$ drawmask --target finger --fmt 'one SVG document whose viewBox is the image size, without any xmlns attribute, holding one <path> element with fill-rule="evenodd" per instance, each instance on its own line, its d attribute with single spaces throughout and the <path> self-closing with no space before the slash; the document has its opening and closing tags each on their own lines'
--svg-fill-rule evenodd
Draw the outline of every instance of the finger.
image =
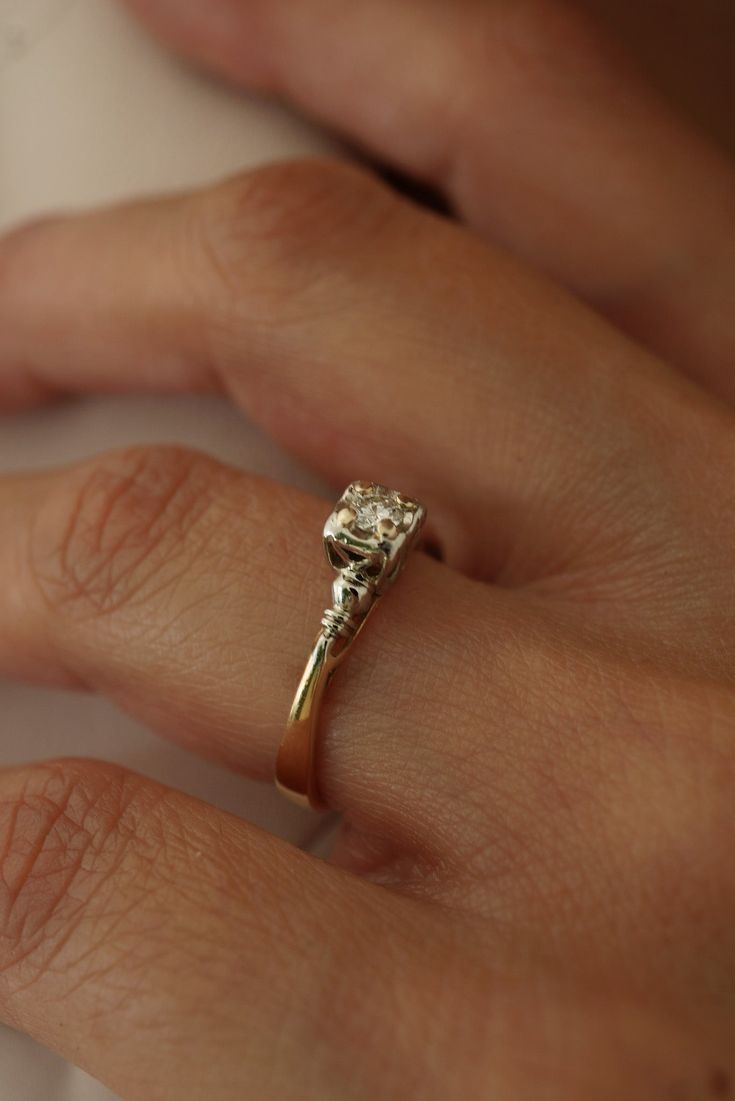
<svg viewBox="0 0 735 1101">
<path fill-rule="evenodd" d="M 345 812 L 357 841 L 339 858 L 401 883 L 463 864 L 484 822 L 505 852 L 509 835 L 529 839 L 528 816 L 539 823 L 539 851 L 549 848 L 542 821 L 530 808 L 548 802 L 547 786 L 581 785 L 584 805 L 602 798 L 597 777 L 606 772 L 618 806 L 622 779 L 616 726 L 622 698 L 638 700 L 654 674 L 666 685 L 672 670 L 693 681 L 729 680 L 732 583 L 701 569 L 686 584 L 686 602 L 677 577 L 651 600 L 644 578 L 632 579 L 643 595 L 628 608 L 619 600 L 581 604 L 585 656 L 580 669 L 580 623 L 549 601 L 483 586 L 417 554 L 366 630 L 327 694 L 320 735 L 317 781 L 329 807 Z M 0 676 L 102 692 L 155 730 L 254 777 L 271 779 L 285 721 L 329 592 L 320 534 L 326 509 L 321 502 L 224 467 L 200 455 L 168 449 L 112 453 L 60 474 L 17 478 L 0 485 Z M 632 667 L 631 653 L 649 652 L 654 641 L 664 669 Z M 550 700 L 567 699 L 554 737 L 546 738 Z M 590 857 L 600 860 L 611 834 L 605 820 Z M 656 714 L 646 711 L 632 722 L 636 730 L 658 729 Z M 660 741 L 654 738 L 645 753 L 651 770 L 660 769 Z M 573 780 L 567 776 L 569 731 L 576 731 Z M 559 860 L 570 835 L 558 828 Z M 575 810 L 568 823 L 572 836 L 581 821 Z M 722 639 L 722 654 L 713 653 L 712 638 Z M 633 793 L 642 773 L 640 749 Z"/>
<path fill-rule="evenodd" d="M 579 1096 L 579 1065 L 591 1057 L 605 1088 L 599 1099 L 660 1095 L 673 1078 L 698 1085 L 717 1054 L 728 1051 L 727 1014 L 713 1012 L 711 989 L 682 1020 L 649 996 L 636 996 L 586 965 L 584 990 L 573 979 L 578 968 L 559 962 L 560 978 L 546 963 L 540 984 L 538 959 L 549 960 L 548 923 L 542 950 L 515 947 L 506 936 L 501 956 L 497 925 L 460 917 L 461 906 L 434 908 L 356 880 L 290 849 L 246 824 L 136 775 L 97 762 L 63 761 L 0 774 L 0 1017 L 91 1073 L 127 1101 L 299 1099 L 397 1097 L 538 1096 L 550 1079 L 560 1084 L 559 1097 Z"/>
<path fill-rule="evenodd" d="M 348 483 L 362 470 L 387 484 L 407 485 L 428 504 L 447 560 L 468 572 L 514 584 L 593 572 L 625 552 L 650 565 L 660 561 L 660 542 L 651 523 L 643 530 L 639 518 L 692 506 L 688 487 L 704 458 L 697 440 L 709 437 L 714 448 L 725 447 L 731 424 L 703 395 L 646 357 L 574 300 L 449 223 L 417 210 L 354 169 L 317 163 L 271 167 L 188 198 L 133 206 L 37 227 L 6 242 L 0 306 L 0 363 L 6 391 L 15 397 L 28 386 L 150 388 L 225 386 L 259 423 L 333 482 Z"/>
<path fill-rule="evenodd" d="M 165 1096 L 197 1101 L 214 1096 L 223 1101 L 346 1096 L 366 1096 L 375 1060 L 390 1075 L 407 1073 L 401 1046 L 389 1041 L 390 1022 L 374 1010 L 391 1002 L 390 991 L 410 999 L 416 1011 L 439 995 L 450 939 L 430 929 L 416 906 L 307 857 L 245 823 L 141 777 L 99 762 L 63 761 L 0 773 L 0 1017 L 83 1067 L 129 1101 L 156 1101 Z M 416 946 L 429 938 L 435 950 L 430 968 Z M 381 951 L 355 952 L 356 945 L 381 946 Z M 428 1065 L 413 1068 L 417 1080 L 427 1073 Z"/>
<path fill-rule="evenodd" d="M 735 175 L 725 159 L 661 103 L 575 7 L 552 0 L 439 3 L 428 0 L 383 0 L 369 5 L 317 0 L 296 4 L 283 0 L 227 0 L 179 5 L 159 0 L 127 0 L 151 26 L 188 55 L 204 61 L 238 82 L 287 98 L 408 171 L 444 188 L 464 218 L 605 310 L 618 323 L 719 392 L 735 398 L 734 340 L 728 314 L 735 290 L 735 262 L 730 244 L 735 224 Z"/>
<path fill-rule="evenodd" d="M 112 453 L 61 473 L 9 479 L 0 485 L 0 562 L 8 582 L 0 593 L 0 676 L 102 692 L 155 730 L 256 778 L 272 780 L 276 755 L 296 689 L 331 590 L 332 572 L 325 568 L 321 534 L 328 506 L 317 500 L 228 468 L 201 455 L 167 447 Z M 359 817 L 366 831 L 389 833 L 397 850 L 414 852 L 418 836 L 431 837 L 428 848 L 443 847 L 450 820 L 440 823 L 436 791 L 447 786 L 445 730 L 457 723 L 453 693 L 469 698 L 476 675 L 458 659 L 469 616 L 478 610 L 477 586 L 418 554 L 359 642 L 359 654 L 345 664 L 328 695 L 320 744 L 319 783 L 328 805 Z M 434 654 L 441 668 L 438 677 L 430 673 Z M 415 762 L 417 740 L 422 741 L 422 762 Z M 409 731 L 396 740 L 396 729 Z"/>
</svg>

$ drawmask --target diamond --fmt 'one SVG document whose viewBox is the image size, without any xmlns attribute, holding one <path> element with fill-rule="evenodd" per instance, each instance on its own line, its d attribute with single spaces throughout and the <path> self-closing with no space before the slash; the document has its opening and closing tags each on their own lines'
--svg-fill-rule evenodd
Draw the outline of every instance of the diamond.
<svg viewBox="0 0 735 1101">
<path fill-rule="evenodd" d="M 393 506 L 388 502 L 374 499 L 358 507 L 355 524 L 365 531 L 372 531 L 383 520 L 389 520 L 399 526 L 403 520 L 403 512 L 398 508 Z"/>
<path fill-rule="evenodd" d="M 404 511 L 399 505 L 394 495 L 381 487 L 376 486 L 353 494 L 353 507 L 356 514 L 354 523 L 360 530 L 371 533 L 376 531 L 381 521 L 389 521 L 399 527 L 404 523 L 406 517 Z"/>
</svg>

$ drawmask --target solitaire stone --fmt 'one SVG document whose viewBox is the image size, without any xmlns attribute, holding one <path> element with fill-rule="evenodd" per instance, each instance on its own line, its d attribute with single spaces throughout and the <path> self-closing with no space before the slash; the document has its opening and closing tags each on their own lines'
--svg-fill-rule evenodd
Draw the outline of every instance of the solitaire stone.
<svg viewBox="0 0 735 1101">
<path fill-rule="evenodd" d="M 405 519 L 405 513 L 398 503 L 394 495 L 380 487 L 371 487 L 366 493 L 355 493 L 353 507 L 356 514 L 355 525 L 362 531 L 384 535 L 388 535 L 389 531 L 386 526 L 381 532 L 380 525 L 389 525 L 397 531 L 398 527 L 402 525 Z"/>
</svg>

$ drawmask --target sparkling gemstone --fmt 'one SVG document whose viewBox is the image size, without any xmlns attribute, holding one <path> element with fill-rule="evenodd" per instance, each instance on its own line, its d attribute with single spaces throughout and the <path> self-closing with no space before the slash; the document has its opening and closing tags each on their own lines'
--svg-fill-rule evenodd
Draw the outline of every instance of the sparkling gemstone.
<svg viewBox="0 0 735 1101">
<path fill-rule="evenodd" d="M 404 518 L 402 510 L 388 503 L 377 500 L 372 500 L 357 508 L 355 524 L 363 530 L 369 531 L 375 529 L 381 520 L 389 520 L 399 526 Z"/>
<path fill-rule="evenodd" d="M 405 518 L 404 511 L 390 494 L 378 491 L 365 494 L 363 493 L 355 494 L 353 506 L 356 515 L 355 526 L 366 532 L 374 532 L 381 521 L 389 521 L 397 526 L 401 526 Z"/>
</svg>

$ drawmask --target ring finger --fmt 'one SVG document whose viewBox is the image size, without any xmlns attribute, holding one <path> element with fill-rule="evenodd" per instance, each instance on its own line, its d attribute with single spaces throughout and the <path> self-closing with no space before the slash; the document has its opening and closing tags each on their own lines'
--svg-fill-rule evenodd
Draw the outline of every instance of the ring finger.
<svg viewBox="0 0 735 1101">
<path fill-rule="evenodd" d="M 295 491 L 234 471 L 200 454 L 168 447 L 112 453 L 59 473 L 8 478 L 0 488 L 0 561 L 11 582 L 0 595 L 0 674 L 104 693 L 155 729 L 255 777 L 270 777 L 290 703 L 329 594 L 330 572 L 320 568 L 325 505 Z M 459 659 L 469 617 L 489 594 L 483 587 L 419 555 L 360 640 L 360 659 L 348 663 L 328 697 L 318 782 L 330 807 L 351 812 L 369 832 L 390 833 L 398 847 L 409 847 L 418 831 L 428 836 L 432 817 L 432 778 L 445 776 L 443 729 L 458 722 L 452 699 L 471 697 L 473 673 Z M 424 775 L 410 767 L 420 737 Z M 436 846 L 442 847 L 441 830 L 433 829 Z"/>
</svg>

